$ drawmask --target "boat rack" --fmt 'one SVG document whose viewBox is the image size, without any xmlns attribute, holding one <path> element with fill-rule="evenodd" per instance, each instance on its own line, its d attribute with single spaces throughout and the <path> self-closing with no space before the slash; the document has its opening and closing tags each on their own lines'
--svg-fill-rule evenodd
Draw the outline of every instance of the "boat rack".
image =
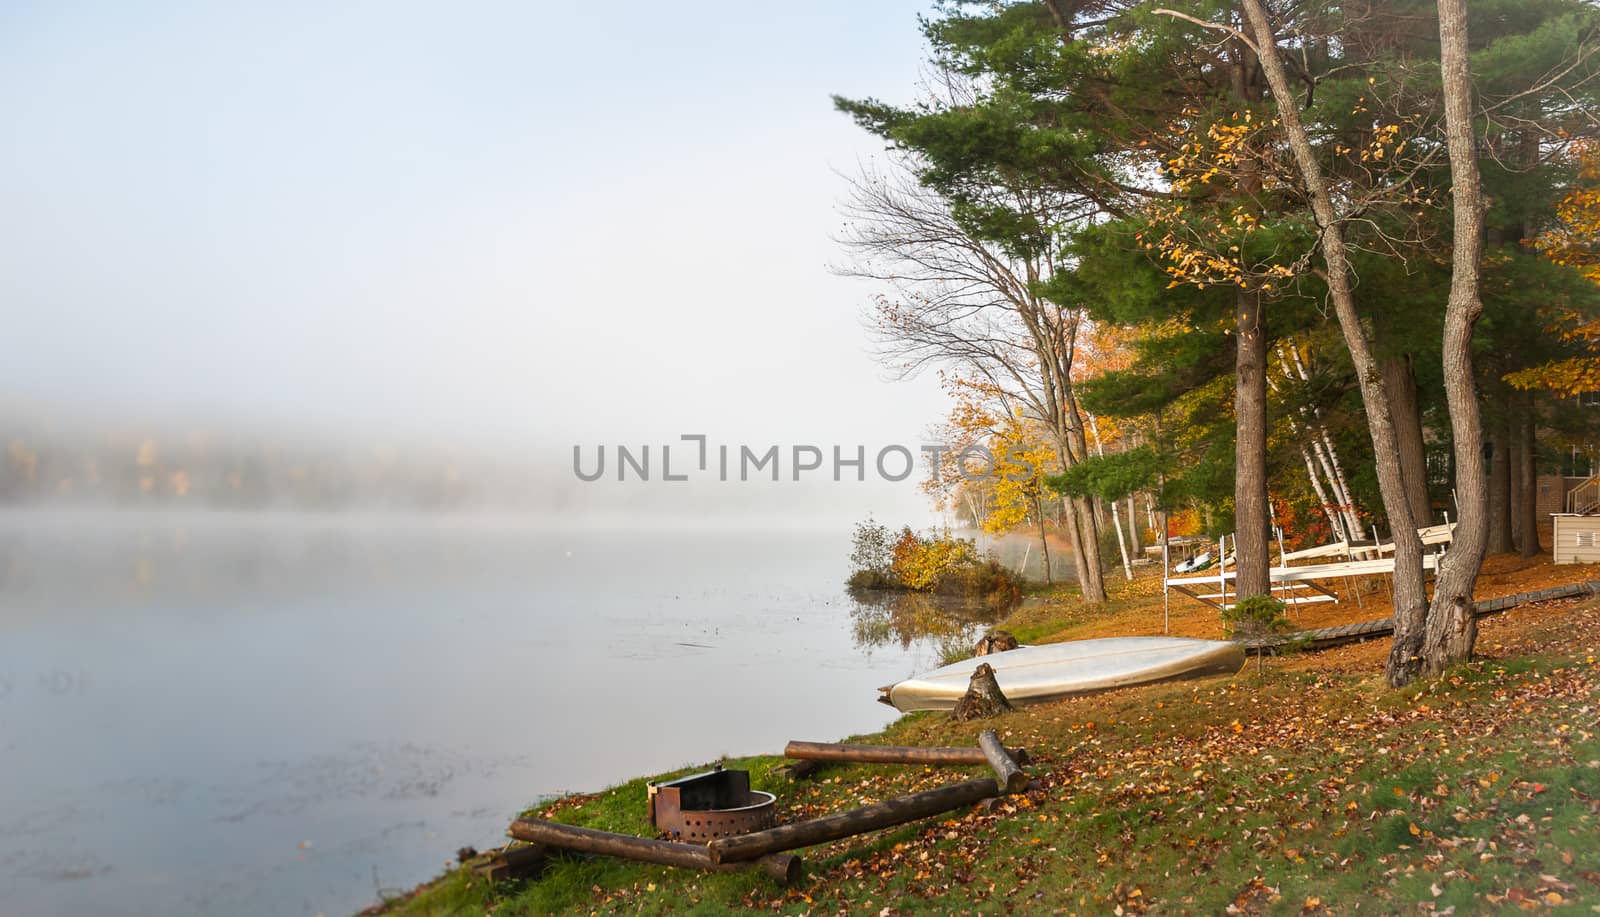
<svg viewBox="0 0 1600 917">
<path fill-rule="evenodd" d="M 1361 543 L 1342 541 L 1286 553 L 1282 551 L 1280 534 L 1280 564 L 1269 569 L 1272 595 L 1290 606 L 1340 601 L 1339 595 L 1317 581 L 1323 581 L 1392 574 L 1395 567 L 1394 542 L 1377 540 Z M 1236 568 L 1229 568 L 1234 558 L 1226 550 L 1228 539 L 1223 535 L 1218 544 L 1219 564 L 1214 571 L 1196 575 L 1174 577 L 1164 570 L 1163 585 L 1164 603 L 1174 591 L 1221 610 L 1232 608 L 1231 598 L 1237 599 L 1237 590 L 1229 591 L 1229 584 L 1237 578 Z M 1439 548 L 1452 542 L 1455 523 L 1447 523 L 1417 529 L 1424 547 Z M 1344 561 L 1291 566 L 1289 561 L 1338 556 L 1346 556 Z M 1427 553 L 1423 555 L 1423 570 L 1434 570 L 1440 558 L 1437 553 Z"/>
</svg>

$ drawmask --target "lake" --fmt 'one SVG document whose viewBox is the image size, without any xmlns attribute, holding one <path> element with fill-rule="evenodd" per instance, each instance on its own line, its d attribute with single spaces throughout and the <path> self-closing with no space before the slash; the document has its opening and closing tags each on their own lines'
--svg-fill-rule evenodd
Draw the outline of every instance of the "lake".
<svg viewBox="0 0 1600 917">
<path fill-rule="evenodd" d="M 902 634 L 844 595 L 849 527 L 836 531 L 563 531 L 508 519 L 438 517 L 10 512 L 0 519 L 0 914 L 344 914 L 435 875 L 461 845 L 494 846 L 517 811 L 541 798 L 729 755 L 778 752 L 789 738 L 828 740 L 882 727 L 897 714 L 874 701 L 877 687 L 938 664 L 936 640 Z"/>
</svg>

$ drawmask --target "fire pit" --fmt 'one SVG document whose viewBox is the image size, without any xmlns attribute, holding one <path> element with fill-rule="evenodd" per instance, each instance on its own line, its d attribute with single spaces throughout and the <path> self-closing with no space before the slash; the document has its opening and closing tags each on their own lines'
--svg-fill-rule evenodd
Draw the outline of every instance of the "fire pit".
<svg viewBox="0 0 1600 917">
<path fill-rule="evenodd" d="M 775 821 L 775 795 L 750 789 L 748 771 L 724 770 L 719 767 L 712 771 L 647 786 L 648 815 L 652 825 L 680 840 L 699 842 L 744 834 L 772 827 Z"/>
</svg>

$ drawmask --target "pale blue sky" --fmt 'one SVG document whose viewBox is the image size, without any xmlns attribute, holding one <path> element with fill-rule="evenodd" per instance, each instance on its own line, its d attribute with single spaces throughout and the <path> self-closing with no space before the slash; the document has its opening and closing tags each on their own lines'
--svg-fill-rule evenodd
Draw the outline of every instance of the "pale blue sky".
<svg viewBox="0 0 1600 917">
<path fill-rule="evenodd" d="M 12 137 L 0 154 L 8 284 L 7 384 L 47 398 L 56 387 L 121 396 L 226 394 L 229 407 L 280 407 L 273 391 L 302 392 L 292 375 L 353 384 L 355 391 L 318 392 L 336 404 L 438 371 L 434 384 L 471 391 L 473 369 L 493 375 L 536 355 L 569 370 L 584 362 L 604 377 L 630 356 L 668 369 L 660 349 L 697 348 L 709 322 L 739 324 L 749 347 L 791 369 L 861 351 L 861 335 L 844 335 L 818 355 L 789 346 L 834 314 L 854 328 L 856 291 L 824 275 L 838 187 L 829 167 L 848 168 L 878 147 L 828 108 L 829 91 L 908 95 L 920 64 L 914 4 L 828 4 L 774 19 L 746 4 L 602 5 L 560 12 L 515 4 L 377 5 L 49 4 L 8 12 L 0 30 L 0 91 Z M 756 366 L 738 353 L 720 353 L 728 365 Z M 487 358 L 477 368 L 447 358 Z"/>
</svg>

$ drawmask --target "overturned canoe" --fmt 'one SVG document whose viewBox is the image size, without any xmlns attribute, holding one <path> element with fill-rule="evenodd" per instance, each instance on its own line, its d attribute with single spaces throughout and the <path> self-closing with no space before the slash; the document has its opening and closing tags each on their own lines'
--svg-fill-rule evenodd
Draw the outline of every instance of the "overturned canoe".
<svg viewBox="0 0 1600 917">
<path fill-rule="evenodd" d="M 1237 672 L 1245 663 L 1245 650 L 1239 643 L 1168 637 L 1125 637 L 1084 640 L 1024 647 L 955 663 L 882 689 L 884 701 L 902 711 L 951 710 L 964 693 L 977 664 L 986 663 L 992 667 L 1002 691 L 1012 703 L 1022 705 L 1125 686 L 1182 677 Z"/>
</svg>

